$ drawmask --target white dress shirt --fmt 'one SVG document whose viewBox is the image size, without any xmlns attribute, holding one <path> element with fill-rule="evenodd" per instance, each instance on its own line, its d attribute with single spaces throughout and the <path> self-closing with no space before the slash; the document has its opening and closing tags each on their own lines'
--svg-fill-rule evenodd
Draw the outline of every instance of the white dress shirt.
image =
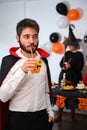
<svg viewBox="0 0 87 130">
<path fill-rule="evenodd" d="M 34 73 L 32 74 L 31 72 L 27 73 L 24 73 L 21 68 L 21 66 L 23 63 L 27 58 L 21 53 L 20 48 L 16 53 L 22 58 L 20 59 L 19 59 L 11 69 L 6 77 L 3 82 L 0 88 L 0 100 L 4 102 L 10 101 L 9 104 L 9 110 L 14 111 L 32 112 L 41 110 L 46 109 L 49 115 L 53 117 L 55 117 L 54 116 L 51 105 L 49 97 L 49 91 L 48 82 L 47 73 L 47 69 L 46 65 L 44 61 L 42 61 L 42 64 L 40 73 Z M 41 58 L 37 51 L 37 56 L 34 58 L 39 59 Z"/>
</svg>

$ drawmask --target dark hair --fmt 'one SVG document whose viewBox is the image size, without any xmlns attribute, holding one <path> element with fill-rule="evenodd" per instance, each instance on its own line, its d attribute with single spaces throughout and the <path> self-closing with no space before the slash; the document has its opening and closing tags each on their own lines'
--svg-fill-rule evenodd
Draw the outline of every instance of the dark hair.
<svg viewBox="0 0 87 130">
<path fill-rule="evenodd" d="M 34 20 L 32 19 L 26 18 L 17 23 L 16 30 L 18 36 L 20 36 L 22 32 L 23 29 L 27 27 L 29 27 L 35 29 L 39 34 L 39 27 L 38 23 Z"/>
</svg>

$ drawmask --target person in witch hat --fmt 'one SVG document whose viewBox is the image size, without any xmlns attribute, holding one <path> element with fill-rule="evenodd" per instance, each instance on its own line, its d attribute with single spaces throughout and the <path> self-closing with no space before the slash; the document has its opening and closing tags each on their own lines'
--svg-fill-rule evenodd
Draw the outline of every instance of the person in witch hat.
<svg viewBox="0 0 87 130">
<path fill-rule="evenodd" d="M 69 35 L 65 42 L 63 44 L 67 45 L 68 47 L 69 45 L 69 50 L 65 52 L 64 56 L 63 57 L 60 62 L 61 71 L 63 71 L 59 73 L 62 74 L 60 73 L 64 73 L 65 71 L 66 75 L 66 80 L 71 81 L 74 86 L 76 86 L 78 82 L 82 80 L 82 74 L 81 72 L 83 68 L 84 64 L 84 57 L 82 53 L 82 52 L 79 51 L 80 47 L 79 42 L 81 42 L 81 39 L 78 39 L 74 36 L 72 28 L 72 25 L 69 25 Z M 60 85 L 61 78 L 60 74 L 59 76 L 59 83 Z M 73 79 L 72 77 L 73 75 Z"/>
<path fill-rule="evenodd" d="M 76 84 L 80 82 L 78 81 L 82 81 L 82 72 L 81 72 L 83 68 L 84 64 L 84 57 L 81 51 L 79 51 L 80 47 L 79 42 L 81 42 L 81 39 L 77 39 L 74 35 L 73 32 L 72 27 L 73 26 L 69 25 L 69 35 L 68 39 L 63 43 L 68 46 L 69 46 L 69 50 L 67 51 L 65 51 L 65 53 L 60 62 L 61 71 L 59 75 L 58 82 L 58 83 L 61 88 L 61 81 L 63 78 L 63 74 L 65 74 L 65 84 L 72 85 L 75 87 L 78 85 Z M 75 119 L 74 112 L 75 114 L 75 110 L 77 106 L 73 106 L 73 109 L 70 105 L 67 99 L 67 105 L 68 105 L 67 107 L 71 109 L 71 115 L 73 120 Z M 60 109 L 59 111 L 59 115 L 58 120 L 61 120 L 61 117 L 63 109 Z"/>
</svg>

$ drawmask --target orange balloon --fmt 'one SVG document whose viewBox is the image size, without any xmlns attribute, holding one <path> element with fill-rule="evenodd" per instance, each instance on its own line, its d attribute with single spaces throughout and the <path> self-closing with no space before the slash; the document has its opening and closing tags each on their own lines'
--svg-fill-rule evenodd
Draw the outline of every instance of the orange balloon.
<svg viewBox="0 0 87 130">
<path fill-rule="evenodd" d="M 78 10 L 79 14 L 79 18 L 82 18 L 84 14 L 83 10 L 80 8 L 75 8 Z"/>
<path fill-rule="evenodd" d="M 67 19 L 69 20 L 73 20 L 71 21 L 76 20 L 80 19 L 80 13 L 78 9 L 73 9 L 69 10 L 67 14 Z"/>
<path fill-rule="evenodd" d="M 64 50 L 64 45 L 58 42 L 54 43 L 53 43 L 52 47 L 52 51 L 57 54 L 63 54 L 65 49 Z"/>
</svg>

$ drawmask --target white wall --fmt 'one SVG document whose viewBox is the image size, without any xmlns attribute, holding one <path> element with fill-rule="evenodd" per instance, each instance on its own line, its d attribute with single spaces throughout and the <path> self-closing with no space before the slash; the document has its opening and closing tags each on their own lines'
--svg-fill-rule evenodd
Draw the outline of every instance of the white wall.
<svg viewBox="0 0 87 130">
<path fill-rule="evenodd" d="M 17 42 L 16 44 L 15 34 L 16 36 L 16 31 L 15 27 L 17 22 L 22 18 L 24 18 L 24 2 L 1 2 L 0 5 L 0 61 L 1 59 L 4 55 L 8 54 L 9 47 L 13 46 L 17 46 L 18 44 Z"/>
<path fill-rule="evenodd" d="M 57 24 L 58 23 L 58 19 L 62 16 L 57 13 L 56 8 L 57 3 L 62 2 L 62 0 L 23 0 L 0 0 L 0 61 L 1 63 L 1 58 L 8 53 L 9 48 L 13 46 L 18 46 L 18 44 L 15 39 L 16 31 L 15 26 L 16 28 L 16 23 L 23 18 L 28 17 L 32 18 L 37 20 L 37 21 L 40 25 L 39 45 L 40 47 L 46 43 L 49 43 L 49 37 L 52 32 L 58 32 L 62 36 L 61 41 L 62 42 L 64 38 L 64 36 L 68 36 L 68 27 L 63 29 L 59 28 Z M 79 20 L 70 22 L 76 26 L 76 28 L 75 35 L 79 38 L 83 38 L 83 37 L 87 31 L 87 26 L 86 28 L 87 20 L 87 0 L 81 0 L 83 1 L 77 0 L 79 1 L 70 0 L 66 0 L 70 5 L 70 9 L 75 8 L 82 8 L 84 12 L 84 13 L 83 17 Z M 51 54 L 50 52 L 50 56 L 48 59 L 50 67 L 51 73 L 51 77 L 53 81 L 57 83 L 58 81 L 58 76 L 60 71 L 59 62 L 62 56 L 61 54 L 55 54 L 53 51 Z"/>
</svg>

